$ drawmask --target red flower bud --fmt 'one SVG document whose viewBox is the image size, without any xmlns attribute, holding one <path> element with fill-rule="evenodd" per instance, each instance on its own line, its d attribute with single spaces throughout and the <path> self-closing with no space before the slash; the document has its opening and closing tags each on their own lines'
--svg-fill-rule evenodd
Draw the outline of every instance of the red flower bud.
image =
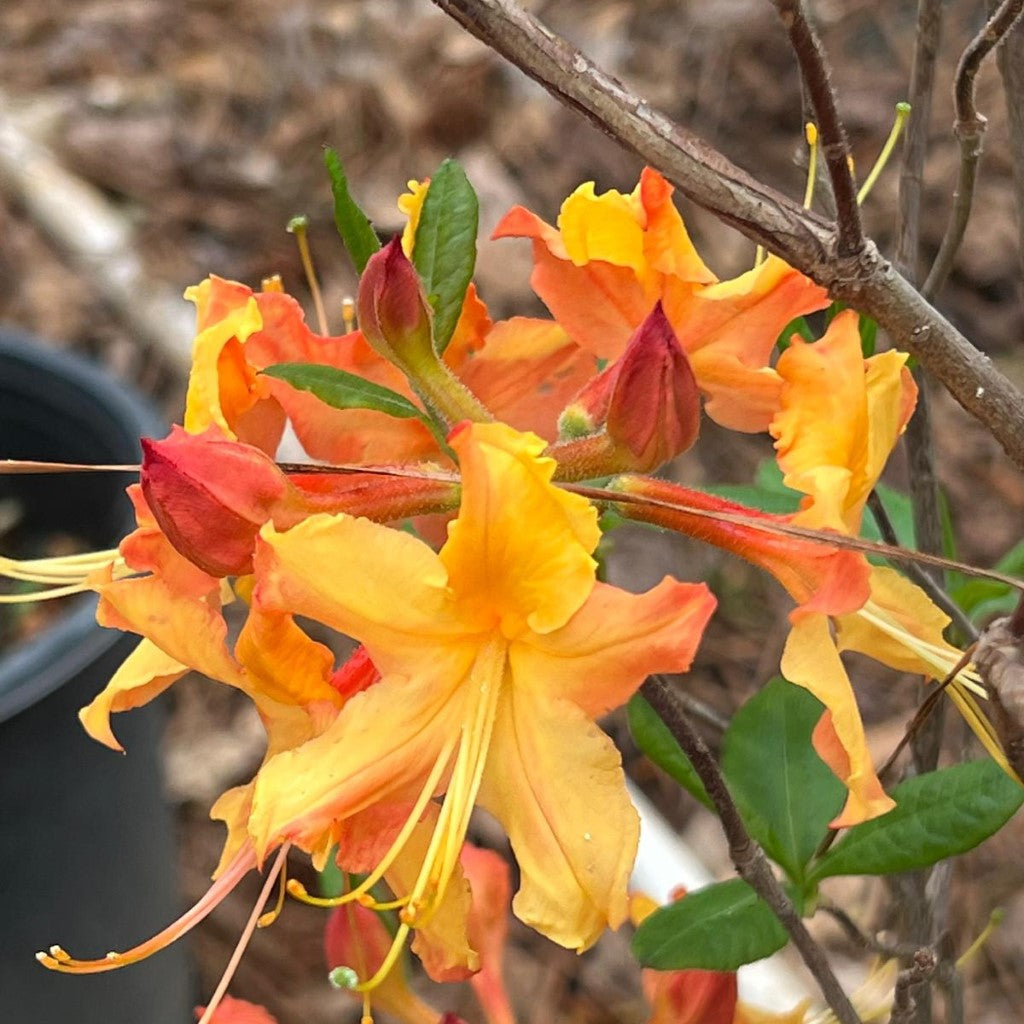
<svg viewBox="0 0 1024 1024">
<path fill-rule="evenodd" d="M 357 299 L 359 326 L 365 338 L 378 353 L 407 372 L 417 370 L 425 359 L 432 363 L 436 360 L 432 337 L 432 310 L 424 293 L 418 273 L 403 251 L 400 238 L 395 238 L 369 259 L 360 280 Z"/>
<path fill-rule="evenodd" d="M 567 412 L 578 416 L 581 412 L 597 427 L 603 425 L 608 436 L 618 447 L 628 452 L 631 465 L 617 467 L 645 471 L 653 470 L 690 447 L 698 436 L 700 411 L 698 387 L 689 361 L 659 302 L 632 335 L 622 356 L 587 385 Z"/>
<path fill-rule="evenodd" d="M 190 435 L 177 426 L 164 441 L 143 440 L 142 489 L 151 512 L 165 535 L 178 551 L 206 572 L 215 576 L 242 575 L 252 571 L 252 557 L 257 533 L 290 491 L 287 480 L 271 459 L 257 448 L 226 439 L 213 428 L 202 435 Z"/>
</svg>

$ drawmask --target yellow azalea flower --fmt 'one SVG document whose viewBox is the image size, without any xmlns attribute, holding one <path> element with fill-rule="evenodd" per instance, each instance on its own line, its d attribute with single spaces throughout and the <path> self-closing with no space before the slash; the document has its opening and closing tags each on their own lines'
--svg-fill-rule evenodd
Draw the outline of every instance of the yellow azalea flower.
<svg viewBox="0 0 1024 1024">
<path fill-rule="evenodd" d="M 540 457 L 545 442 L 500 424 L 475 424 L 452 436 L 464 479 L 461 509 L 440 555 L 409 535 L 345 516 L 315 516 L 281 534 L 268 525 L 256 562 L 255 603 L 321 621 L 361 641 L 384 678 L 349 700 L 321 736 L 268 760 L 257 777 L 248 828 L 259 857 L 283 842 L 322 852 L 349 817 L 377 805 L 407 805 L 411 825 L 435 796 L 443 796 L 435 828 L 404 906 L 397 944 L 432 914 L 450 884 L 474 804 L 481 804 L 505 826 L 520 865 L 522 882 L 513 907 L 519 917 L 564 946 L 582 950 L 626 917 L 626 883 L 636 849 L 638 820 L 625 792 L 619 753 L 591 720 L 626 701 L 650 672 L 686 670 L 715 602 L 704 586 L 666 581 L 639 597 L 596 581 L 592 551 L 600 537 L 595 512 L 588 503 L 551 485 L 554 461 Z M 403 846 L 402 833 L 384 862 Z"/>
<path fill-rule="evenodd" d="M 863 359 L 856 312 L 846 311 L 836 316 L 822 340 L 810 345 L 797 337 L 780 358 L 777 369 L 784 382 L 779 410 L 770 426 L 786 485 L 805 494 L 801 509 L 791 520 L 797 525 L 858 535 L 864 506 L 913 410 L 917 391 L 905 364 L 905 353 L 890 351 Z M 875 773 L 852 687 L 839 653 L 854 649 L 898 670 L 941 679 L 956 665 L 961 653 L 942 638 L 949 619 L 923 592 L 892 569 L 872 567 L 868 579 L 870 595 L 857 609 L 830 618 L 822 613 L 796 614 L 780 666 L 787 679 L 812 691 L 828 708 L 815 733 L 815 748 L 849 789 L 848 801 L 832 826 L 847 826 L 883 813 L 893 806 Z M 950 692 L 991 752 L 998 750 L 966 688 L 972 685 L 970 674 L 964 673 Z"/>
<path fill-rule="evenodd" d="M 718 422 L 733 429 L 756 432 L 766 428 L 778 404 L 781 380 L 769 363 L 778 335 L 794 317 L 828 305 L 826 291 L 774 256 L 733 280 L 719 282 L 699 256 L 672 201 L 673 188 L 657 171 L 646 167 L 635 190 L 627 196 L 614 190 L 598 195 L 592 182 L 581 185 L 563 204 L 555 228 L 522 207 L 514 207 L 498 225 L 493 237 L 527 237 L 533 241 L 534 269 L 530 282 L 561 325 L 580 346 L 605 360 L 619 358 L 632 334 L 659 300 L 707 398 L 706 412 Z"/>
</svg>

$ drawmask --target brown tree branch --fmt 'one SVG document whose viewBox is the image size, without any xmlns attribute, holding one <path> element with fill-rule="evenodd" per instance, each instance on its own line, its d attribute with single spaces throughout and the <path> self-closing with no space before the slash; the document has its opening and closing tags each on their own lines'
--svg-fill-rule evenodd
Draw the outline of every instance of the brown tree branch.
<svg viewBox="0 0 1024 1024">
<path fill-rule="evenodd" d="M 956 116 L 954 131 L 960 146 L 960 160 L 951 216 L 937 255 L 922 290 L 925 297 L 931 299 L 939 292 L 949 273 L 969 222 L 978 167 L 982 151 L 986 119 L 977 110 L 975 102 L 975 78 L 984 60 L 1012 28 L 1024 9 L 1024 0 L 1004 0 L 979 34 L 975 37 L 961 55 L 954 83 L 954 101 Z"/>
<path fill-rule="evenodd" d="M 962 406 L 984 424 L 1016 464 L 1024 470 L 1024 396 L 884 259 L 870 239 L 856 256 L 839 255 L 835 226 L 750 176 L 709 145 L 650 106 L 592 63 L 582 52 L 544 26 L 510 0 L 432 0 L 440 9 L 623 145 L 660 170 L 691 200 L 829 289 L 831 294 L 874 318 L 899 346 L 911 352 L 950 392 Z"/>
<path fill-rule="evenodd" d="M 1020 20 L 1008 33 L 997 53 L 997 61 L 1002 79 L 1007 108 L 1012 168 L 1019 239 L 1019 258 L 1024 271 L 1024 20 Z"/>
<path fill-rule="evenodd" d="M 712 753 L 691 723 L 667 680 L 652 676 L 641 686 L 641 693 L 665 724 L 688 757 L 713 802 L 729 845 L 730 855 L 738 873 L 768 905 L 786 930 L 840 1024 L 860 1024 L 860 1018 L 836 978 L 822 949 L 811 936 L 773 872 L 761 846 L 749 835 Z"/>
<path fill-rule="evenodd" d="M 838 113 L 826 55 L 806 12 L 802 0 L 773 0 L 797 59 L 815 117 L 820 140 L 820 149 L 829 173 L 836 210 L 838 252 L 843 255 L 853 255 L 860 251 L 864 243 L 856 188 L 850 166 L 850 149 L 846 132 Z"/>
<path fill-rule="evenodd" d="M 916 1007 L 915 995 L 930 979 L 935 970 L 936 964 L 935 954 L 929 949 L 921 949 L 914 956 L 911 966 L 899 973 L 895 988 L 894 1002 L 889 1024 L 909 1024 L 914 1019 Z"/>
</svg>

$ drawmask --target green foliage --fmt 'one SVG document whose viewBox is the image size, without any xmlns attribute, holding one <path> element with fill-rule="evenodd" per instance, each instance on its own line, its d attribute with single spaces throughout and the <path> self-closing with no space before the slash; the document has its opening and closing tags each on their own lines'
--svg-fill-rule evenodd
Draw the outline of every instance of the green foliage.
<svg viewBox="0 0 1024 1024">
<path fill-rule="evenodd" d="M 284 381 L 296 389 L 310 392 L 326 404 L 337 409 L 365 408 L 385 413 L 393 417 L 424 419 L 424 412 L 403 396 L 389 389 L 337 368 L 317 364 L 295 363 L 279 363 L 262 370 L 265 375 Z"/>
<path fill-rule="evenodd" d="M 369 220 L 351 196 L 346 175 L 338 153 L 329 147 L 324 150 L 324 161 L 330 180 L 334 203 L 334 218 L 337 229 L 358 273 L 362 273 L 369 258 L 380 249 L 380 243 Z"/>
<path fill-rule="evenodd" d="M 641 695 L 635 694 L 627 706 L 628 721 L 631 733 L 639 749 L 653 762 L 709 809 L 713 809 L 713 804 L 689 759 L 679 746 L 666 725 Z"/>
<path fill-rule="evenodd" d="M 640 965 L 666 970 L 695 968 L 728 971 L 772 954 L 786 944 L 787 934 L 771 910 L 744 880 L 734 879 L 701 889 L 670 905 L 658 909 L 642 922 L 633 939 L 632 950 Z"/>
<path fill-rule="evenodd" d="M 829 822 L 842 807 L 846 790 L 816 753 L 811 743 L 812 732 L 823 711 L 823 705 L 807 691 L 776 676 L 736 713 L 724 738 L 721 766 L 730 790 L 749 831 L 794 882 L 803 883 L 806 868 L 821 843 Z"/>
<path fill-rule="evenodd" d="M 1024 802 L 1024 790 L 988 758 L 956 765 L 909 779 L 894 789 L 892 795 L 898 805 L 888 814 L 852 827 L 813 868 L 810 879 L 816 882 L 829 876 L 862 874 L 879 875 L 926 867 L 940 860 L 972 849 L 1000 828 Z"/>
<path fill-rule="evenodd" d="M 434 343 L 439 354 L 444 351 L 454 332 L 475 265 L 479 210 L 477 196 L 460 165 L 452 159 L 446 159 L 431 179 L 418 224 L 412 260 L 422 279 L 425 292 L 434 310 Z"/>
</svg>

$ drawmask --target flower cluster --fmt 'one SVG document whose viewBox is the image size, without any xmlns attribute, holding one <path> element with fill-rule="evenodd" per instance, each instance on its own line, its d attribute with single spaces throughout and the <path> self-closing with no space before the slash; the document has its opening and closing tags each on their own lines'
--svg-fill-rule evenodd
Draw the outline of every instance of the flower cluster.
<svg viewBox="0 0 1024 1024">
<path fill-rule="evenodd" d="M 429 182 L 402 198 L 410 229 L 371 257 L 359 282 L 359 329 L 334 337 L 312 332 L 293 297 L 211 277 L 187 292 L 198 311 L 184 422 L 164 440 L 147 440 L 140 484 L 131 488 L 139 527 L 78 582 L 100 594 L 99 622 L 143 639 L 81 717 L 91 737 L 118 749 L 110 717 L 148 702 L 190 670 L 240 690 L 254 702 L 267 732 L 266 756 L 251 782 L 222 795 L 211 812 L 228 830 L 211 893 L 177 923 L 136 949 L 78 961 L 57 946 L 39 958 L 56 971 L 86 973 L 122 967 L 165 946 L 207 914 L 248 871 L 272 865 L 266 890 L 291 848 L 346 872 L 348 890 L 319 900 L 292 883 L 292 894 L 336 907 L 327 932 L 328 957 L 362 999 L 415 1021 L 428 1018 L 398 982 L 407 945 L 437 981 L 474 977 L 491 1021 L 511 1020 L 481 916 L 488 882 L 465 843 L 474 807 L 485 808 L 505 829 L 520 869 L 514 914 L 553 941 L 581 952 L 629 917 L 627 886 L 639 835 L 617 750 L 594 721 L 628 700 L 649 674 L 687 672 L 716 602 L 706 586 L 667 578 L 647 593 L 631 594 L 598 579 L 599 503 L 628 518 L 689 534 L 733 552 L 770 572 L 794 600 L 782 672 L 825 704 L 814 745 L 849 791 L 837 828 L 881 814 L 892 805 L 876 777 L 841 650 L 856 650 L 898 668 L 941 679 L 960 655 L 941 638 L 946 619 L 918 588 L 840 543 L 858 532 L 865 503 L 914 407 L 915 389 L 900 352 L 863 357 L 855 312 L 839 313 L 816 343 L 793 336 L 776 360 L 776 343 L 791 320 L 827 307 L 825 291 L 773 256 L 733 280 L 719 281 L 696 253 L 664 178 L 649 168 L 629 196 L 582 186 L 565 201 L 556 227 L 517 207 L 500 222 L 494 236 L 532 239 L 534 288 L 553 316 L 494 321 L 473 285 L 464 289 L 451 337 L 437 338 L 434 303 L 414 262 Z M 786 485 L 804 497 L 796 514 L 771 515 L 648 475 L 691 447 L 697 436 L 703 411 L 727 429 L 771 434 Z M 359 645 L 344 662 L 306 631 L 302 620 L 320 622 Z M 287 426 L 313 462 L 285 466 L 274 461 Z M 691 1019 L 670 1014 L 671 990 L 652 990 L 657 1021 Z M 241 631 L 229 642 L 227 606 L 237 607 Z M 372 922 L 391 910 L 397 914 L 393 933 Z M 412 519 L 420 536 L 397 527 Z"/>
</svg>

